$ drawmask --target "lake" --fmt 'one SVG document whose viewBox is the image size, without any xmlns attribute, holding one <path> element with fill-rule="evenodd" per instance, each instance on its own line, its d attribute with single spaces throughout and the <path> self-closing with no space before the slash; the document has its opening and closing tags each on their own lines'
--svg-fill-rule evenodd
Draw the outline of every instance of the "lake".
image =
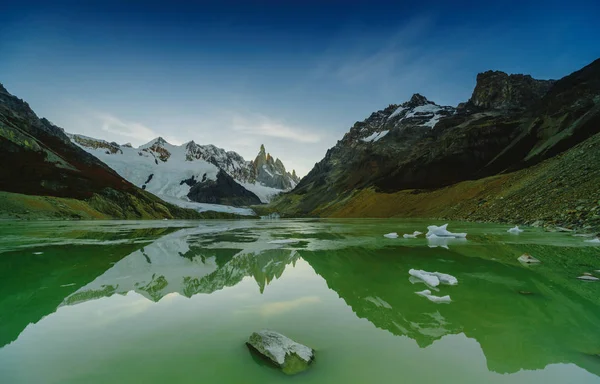
<svg viewBox="0 0 600 384">
<path fill-rule="evenodd" d="M 600 270 L 600 248 L 568 233 L 550 233 L 531 227 L 518 236 L 505 232 L 510 226 L 451 222 L 448 229 L 468 233 L 467 240 L 429 242 L 425 239 L 389 239 L 382 236 L 388 232 L 411 233 L 441 222 L 417 220 L 245 220 L 237 221 L 192 221 L 0 222 L 0 383 L 261 383 L 433 383 L 600 383 L 600 282 L 579 281 L 576 276 Z M 291 377 L 265 364 L 250 353 L 244 343 L 252 332 L 263 328 L 277 331 L 316 350 L 315 362 L 307 372 Z M 456 286 L 440 285 L 435 295 L 451 297 L 451 304 L 436 303 L 414 293 L 428 288 L 408 275 L 410 268 L 451 274 L 460 281 Z M 540 265 L 522 265 L 516 259 L 526 252 L 542 261 Z M 296 243 L 272 244 L 273 240 L 289 240 Z"/>
</svg>

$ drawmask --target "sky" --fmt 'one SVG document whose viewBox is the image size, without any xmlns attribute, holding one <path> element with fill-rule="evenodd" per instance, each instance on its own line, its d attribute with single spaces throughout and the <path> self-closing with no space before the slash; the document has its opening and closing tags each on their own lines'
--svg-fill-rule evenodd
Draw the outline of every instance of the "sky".
<svg viewBox="0 0 600 384">
<path fill-rule="evenodd" d="M 471 96 L 477 72 L 493 69 L 513 73 L 525 73 L 541 79 L 561 78 L 600 57 L 599 1 L 513 1 L 497 2 L 451 1 L 265 1 L 94 1 L 0 1 L 0 82 L 13 94 L 27 101 L 36 113 L 70 132 L 138 146 L 160 135 L 175 145 L 192 140 L 200 144 L 214 144 L 253 160 L 262 144 L 289 168 L 304 176 L 357 121 L 362 121 L 373 112 L 408 100 L 413 93 L 420 93 L 438 104 L 455 106 Z"/>
</svg>

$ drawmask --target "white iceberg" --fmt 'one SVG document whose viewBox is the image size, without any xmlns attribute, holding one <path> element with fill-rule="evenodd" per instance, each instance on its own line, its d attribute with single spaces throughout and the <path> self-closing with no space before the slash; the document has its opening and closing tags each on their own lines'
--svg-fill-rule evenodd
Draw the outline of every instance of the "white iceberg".
<svg viewBox="0 0 600 384">
<path fill-rule="evenodd" d="M 587 281 L 596 281 L 600 280 L 599 278 L 592 276 L 587 275 L 583 275 L 576 278 Z"/>
<path fill-rule="evenodd" d="M 450 303 L 451 299 L 449 295 L 443 296 L 433 296 L 430 290 L 423 290 L 425 291 L 416 292 L 416 294 L 425 297 L 431 301 L 437 303 Z"/>
<path fill-rule="evenodd" d="M 528 254 L 522 254 L 517 260 L 522 263 L 525 264 L 541 263 L 541 261 L 535 258 Z"/>
<path fill-rule="evenodd" d="M 422 280 L 421 279 L 414 276 L 410 276 L 409 278 L 409 282 L 412 284 L 423 284 L 427 285 L 430 289 L 435 291 L 439 291 L 439 288 L 430 286 Z"/>
<path fill-rule="evenodd" d="M 441 284 L 450 285 L 457 285 L 459 280 L 455 277 L 451 275 L 443 273 L 437 272 L 433 272 L 432 275 L 436 276 L 439 280 Z"/>
<path fill-rule="evenodd" d="M 427 238 L 428 242 L 428 246 L 431 248 L 441 247 L 442 248 L 449 249 L 449 244 L 452 243 L 452 244 L 463 243 L 468 240 L 465 238 L 443 237 L 435 235 L 431 235 Z"/>
<path fill-rule="evenodd" d="M 410 275 L 420 279 L 428 285 L 432 287 L 437 287 L 440 283 L 440 281 L 438 277 L 432 274 L 425 271 L 419 270 L 410 269 L 409 272 Z"/>
<path fill-rule="evenodd" d="M 590 240 L 586 240 L 583 242 L 598 244 L 600 244 L 600 238 L 595 238 Z"/>
<path fill-rule="evenodd" d="M 398 234 L 394 232 L 395 233 L 390 233 L 382 235 L 387 238 L 398 238 Z"/>
<path fill-rule="evenodd" d="M 416 231 L 414 231 L 413 234 L 405 234 L 404 233 L 403 238 L 415 238 L 419 235 L 423 233 L 422 232 Z"/>
<path fill-rule="evenodd" d="M 448 224 L 445 224 L 441 226 L 434 226 L 436 225 L 429 226 L 427 227 L 428 231 L 426 235 L 427 239 L 428 238 L 432 236 L 442 237 L 459 238 L 466 238 L 467 234 L 468 233 L 453 233 L 447 230 L 447 228 Z"/>
<path fill-rule="evenodd" d="M 433 287 L 435 287 L 440 284 L 451 285 L 458 285 L 458 279 L 451 275 L 443 273 L 437 272 L 430 272 L 422 270 L 418 270 L 410 269 L 409 274 L 424 281 L 427 284 Z"/>
<path fill-rule="evenodd" d="M 515 228 L 511 228 L 506 232 L 513 234 L 518 234 L 524 231 L 517 226 L 513 227 Z"/>
</svg>

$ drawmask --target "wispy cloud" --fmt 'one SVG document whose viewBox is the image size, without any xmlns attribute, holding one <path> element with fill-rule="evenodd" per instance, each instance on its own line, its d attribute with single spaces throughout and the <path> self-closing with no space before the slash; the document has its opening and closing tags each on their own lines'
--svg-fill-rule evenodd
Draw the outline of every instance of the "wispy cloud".
<svg viewBox="0 0 600 384">
<path fill-rule="evenodd" d="M 140 123 L 121 120 L 117 117 L 110 114 L 102 113 L 97 113 L 96 116 L 101 122 L 101 129 L 108 133 L 126 137 L 139 141 L 148 141 L 159 136 L 156 132 Z"/>
<path fill-rule="evenodd" d="M 274 120 L 266 116 L 259 114 L 251 114 L 245 115 L 235 114 L 232 119 L 232 127 L 235 132 L 252 135 L 271 137 L 306 143 L 315 143 L 320 141 L 320 135 L 310 132 L 309 130 L 290 126 L 282 122 Z"/>
</svg>

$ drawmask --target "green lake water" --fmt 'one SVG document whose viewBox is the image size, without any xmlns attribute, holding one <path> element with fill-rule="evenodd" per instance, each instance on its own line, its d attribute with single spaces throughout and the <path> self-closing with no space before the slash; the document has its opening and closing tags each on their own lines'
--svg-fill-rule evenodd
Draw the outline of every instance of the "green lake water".
<svg viewBox="0 0 600 384">
<path fill-rule="evenodd" d="M 247 221 L 75 222 L 0 222 L 0 383 L 434 383 L 600 383 L 600 283 L 577 280 L 585 272 L 600 275 L 600 248 L 568 233 L 546 233 L 539 229 L 528 229 L 520 235 L 507 234 L 508 226 L 450 222 L 449 230 L 468 233 L 467 241 L 429 243 L 426 239 L 389 239 L 382 236 L 387 232 L 410 233 L 440 222 L 387 220 L 297 220 Z M 309 370 L 292 378 L 256 359 L 244 344 L 251 332 L 269 328 L 316 349 L 316 360 Z M 436 296 L 451 295 L 451 304 L 438 304 L 414 293 L 428 287 L 408 278 L 410 268 L 449 273 L 460 280 L 457 286 L 440 285 Z M 538 265 L 522 266 L 516 259 L 525 252 L 543 261 Z M 296 239 L 295 244 L 271 244 L 271 240 Z"/>
</svg>

